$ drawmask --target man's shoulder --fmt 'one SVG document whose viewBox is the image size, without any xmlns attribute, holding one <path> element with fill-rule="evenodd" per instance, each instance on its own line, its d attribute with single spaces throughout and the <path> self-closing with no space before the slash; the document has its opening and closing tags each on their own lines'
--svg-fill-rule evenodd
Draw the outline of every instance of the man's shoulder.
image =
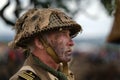
<svg viewBox="0 0 120 80">
<path fill-rule="evenodd" d="M 11 80 L 41 80 L 36 74 L 29 70 L 24 70 L 17 72 L 14 76 L 9 79 Z"/>
</svg>

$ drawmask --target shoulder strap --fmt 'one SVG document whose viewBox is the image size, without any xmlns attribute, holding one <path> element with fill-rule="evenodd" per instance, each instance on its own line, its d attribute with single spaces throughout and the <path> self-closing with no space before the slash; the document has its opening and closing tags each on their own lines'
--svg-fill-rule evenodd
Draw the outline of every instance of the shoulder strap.
<svg viewBox="0 0 120 80">
<path fill-rule="evenodd" d="M 19 78 L 18 80 L 41 80 L 36 74 L 29 70 L 23 70 L 18 74 Z"/>
<path fill-rule="evenodd" d="M 20 70 L 20 71 L 27 70 L 31 71 L 36 74 L 36 73 L 32 67 L 28 65 L 23 66 Z"/>
</svg>

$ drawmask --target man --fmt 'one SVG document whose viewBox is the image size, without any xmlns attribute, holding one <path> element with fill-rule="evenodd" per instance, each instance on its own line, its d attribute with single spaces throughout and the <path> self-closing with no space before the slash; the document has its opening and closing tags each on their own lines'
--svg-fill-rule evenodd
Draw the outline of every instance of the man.
<svg viewBox="0 0 120 80">
<path fill-rule="evenodd" d="M 57 9 L 53 9 L 50 8 L 46 9 L 32 9 L 27 12 L 21 17 L 18 19 L 15 25 L 16 35 L 13 42 L 10 43 L 10 47 L 11 46 L 14 48 L 18 48 L 20 47 L 24 49 L 30 50 L 30 53 L 24 64 L 20 70 L 12 77 L 11 76 L 10 80 L 73 80 L 74 76 L 72 74 L 68 69 L 68 66 L 67 61 L 68 63 L 71 59 L 71 48 L 74 44 L 72 40 L 72 38 L 76 36 L 78 33 L 78 32 L 82 30 L 80 25 L 78 24 L 65 14 L 61 11 Z"/>
</svg>

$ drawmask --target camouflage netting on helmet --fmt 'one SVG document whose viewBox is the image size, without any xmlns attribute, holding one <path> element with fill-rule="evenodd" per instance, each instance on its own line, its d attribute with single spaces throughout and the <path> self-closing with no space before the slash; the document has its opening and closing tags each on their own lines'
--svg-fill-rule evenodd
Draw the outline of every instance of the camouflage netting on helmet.
<svg viewBox="0 0 120 80">
<path fill-rule="evenodd" d="M 26 47 L 26 45 L 30 42 L 28 41 L 33 40 L 36 35 L 41 34 L 42 36 L 42 32 L 51 31 L 62 28 L 63 29 L 69 29 L 71 34 L 69 35 L 72 36 L 76 36 L 74 35 L 78 34 L 78 32 L 82 30 L 80 25 L 78 24 L 65 14 L 59 10 L 57 9 L 53 9 L 47 8 L 49 9 L 32 9 L 27 12 L 21 17 L 18 19 L 16 23 L 14 28 L 16 31 L 16 35 L 14 39 L 10 44 L 11 47 L 15 48 L 20 47 L 24 47 L 22 48 Z"/>
</svg>

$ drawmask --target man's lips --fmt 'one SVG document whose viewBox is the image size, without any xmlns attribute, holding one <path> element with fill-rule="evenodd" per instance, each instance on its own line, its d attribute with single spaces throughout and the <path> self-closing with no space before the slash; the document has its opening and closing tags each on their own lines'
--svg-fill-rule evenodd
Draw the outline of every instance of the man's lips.
<svg viewBox="0 0 120 80">
<path fill-rule="evenodd" d="M 72 54 L 72 50 L 67 50 L 67 55 L 71 56 L 70 55 Z"/>
<path fill-rule="evenodd" d="M 71 52 L 72 50 L 71 49 L 67 49 L 66 52 Z"/>
</svg>

